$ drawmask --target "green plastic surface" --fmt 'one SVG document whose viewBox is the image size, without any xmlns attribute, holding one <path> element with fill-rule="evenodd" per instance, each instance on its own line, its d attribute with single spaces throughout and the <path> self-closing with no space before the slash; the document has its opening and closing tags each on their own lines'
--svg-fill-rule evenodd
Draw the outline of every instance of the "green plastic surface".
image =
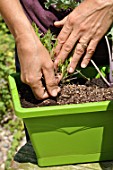
<svg viewBox="0 0 113 170">
<path fill-rule="evenodd" d="M 22 108 L 20 102 L 17 86 L 21 85 L 20 79 L 18 74 L 14 74 L 9 76 L 9 82 L 12 98 L 14 104 L 15 114 L 23 119 L 25 123 L 29 133 L 32 144 L 36 153 L 39 166 L 46 166 L 59 165 L 70 164 L 91 162 L 109 160 L 113 160 L 113 101 L 94 102 L 90 103 L 56 106 L 48 106 L 33 108 Z"/>
</svg>

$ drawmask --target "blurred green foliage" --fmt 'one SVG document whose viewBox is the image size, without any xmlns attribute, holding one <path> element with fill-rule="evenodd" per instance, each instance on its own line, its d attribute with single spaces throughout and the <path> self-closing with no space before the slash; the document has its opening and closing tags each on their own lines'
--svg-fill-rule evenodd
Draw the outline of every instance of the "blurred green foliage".
<svg viewBox="0 0 113 170">
<path fill-rule="evenodd" d="M 48 9 L 51 5 L 55 6 L 57 10 L 62 10 L 73 9 L 80 4 L 79 3 L 79 2 L 74 1 L 76 0 L 46 0 L 45 5 L 46 8 Z M 82 2 L 82 1 L 83 0 L 79 1 Z"/>
<path fill-rule="evenodd" d="M 7 113 L 12 112 L 13 109 L 12 104 L 11 97 L 9 92 L 8 83 L 8 75 L 15 71 L 14 56 L 14 41 L 13 37 L 10 33 L 1 16 L 0 17 L 0 121 L 1 121 L 3 114 Z"/>
<path fill-rule="evenodd" d="M 11 161 L 12 161 L 15 154 L 16 151 L 17 153 L 17 149 L 18 147 L 20 142 L 24 136 L 24 132 L 23 131 L 24 127 L 23 123 L 20 119 L 16 118 L 12 121 L 11 119 L 8 123 L 9 124 L 5 124 L 5 128 L 10 130 L 13 134 L 13 138 L 10 149 L 7 154 L 7 159 L 5 163 L 5 170 L 9 170 L 10 164 L 11 166 Z"/>
<path fill-rule="evenodd" d="M 7 159 L 5 163 L 5 170 L 9 169 L 9 167 L 16 151 L 17 147 L 18 147 L 20 142 L 23 137 L 24 133 L 23 132 L 24 127 L 22 121 L 18 118 L 13 116 L 14 113 L 13 108 L 12 101 L 9 89 L 8 82 L 8 75 L 15 72 L 15 66 L 14 55 L 14 51 L 15 45 L 13 36 L 10 34 L 9 30 L 3 20 L 1 16 L 0 17 L 0 123 L 1 121 L 0 125 L 4 127 L 4 129 L 9 130 L 13 135 L 13 139 L 11 143 L 11 148 L 8 150 Z M 6 122 L 5 120 L 6 118 Z"/>
</svg>

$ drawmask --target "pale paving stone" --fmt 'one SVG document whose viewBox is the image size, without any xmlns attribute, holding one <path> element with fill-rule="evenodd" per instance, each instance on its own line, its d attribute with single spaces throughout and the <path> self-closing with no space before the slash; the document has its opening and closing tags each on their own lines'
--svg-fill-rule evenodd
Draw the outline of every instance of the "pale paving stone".
<svg viewBox="0 0 113 170">
<path fill-rule="evenodd" d="M 39 167 L 36 165 L 29 163 L 22 163 L 12 162 L 11 168 L 7 169 L 10 170 L 113 170 L 113 162 L 109 162 L 99 163 L 101 164 L 97 163 L 86 164 L 74 165 L 61 166 L 51 167 Z"/>
</svg>

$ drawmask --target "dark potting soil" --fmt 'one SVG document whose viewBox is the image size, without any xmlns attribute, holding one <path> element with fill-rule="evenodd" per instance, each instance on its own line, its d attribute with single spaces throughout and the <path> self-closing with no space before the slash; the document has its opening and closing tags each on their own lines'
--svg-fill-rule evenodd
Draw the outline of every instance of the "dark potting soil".
<svg viewBox="0 0 113 170">
<path fill-rule="evenodd" d="M 37 107 L 46 106 L 56 105 L 73 104 L 83 103 L 94 102 L 110 100 L 113 100 L 113 87 L 109 87 L 104 83 L 102 79 L 92 79 L 92 80 L 84 82 L 82 81 L 77 82 L 74 84 L 66 84 L 61 86 L 61 90 L 59 94 L 56 98 L 50 98 L 42 101 L 36 100 L 29 86 L 22 84 L 20 88 L 19 89 L 20 98 L 22 107 L 27 108 Z"/>
</svg>

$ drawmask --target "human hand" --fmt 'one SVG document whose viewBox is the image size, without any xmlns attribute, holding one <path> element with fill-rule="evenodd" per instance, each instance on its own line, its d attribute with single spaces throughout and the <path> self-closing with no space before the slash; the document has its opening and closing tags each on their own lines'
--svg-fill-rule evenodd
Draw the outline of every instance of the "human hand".
<svg viewBox="0 0 113 170">
<path fill-rule="evenodd" d="M 56 97 L 60 89 L 58 86 L 58 82 L 59 82 L 58 78 L 56 78 L 54 74 L 54 70 L 53 63 L 48 52 L 44 46 L 42 44 L 35 34 L 36 33 L 29 33 L 29 35 L 22 35 L 16 39 L 17 49 L 18 54 L 21 68 L 21 78 L 22 82 L 29 85 L 31 88 L 34 94 L 37 99 L 44 99 L 49 97 L 50 96 Z M 42 76 L 44 77 L 45 83 L 45 88 L 42 82 Z"/>
<path fill-rule="evenodd" d="M 29 21 L 24 12 L 19 0 L 14 0 L 10 1 L 4 0 L 0 0 L 0 12 L 8 26 L 15 39 L 17 48 L 18 55 L 20 63 L 21 71 L 21 79 L 22 81 L 30 86 L 33 92 L 37 99 L 44 99 L 50 96 L 56 97 L 60 89 L 58 86 L 58 78 L 55 77 L 53 63 L 46 48 L 43 46 L 38 38 L 35 33 L 32 26 Z M 45 88 L 42 82 L 42 77 L 44 78 L 45 82 Z"/>
<path fill-rule="evenodd" d="M 56 59 L 54 64 L 56 69 L 57 68 L 59 61 L 62 62 L 65 60 L 76 44 L 76 46 L 71 61 L 68 67 L 68 72 L 73 73 L 81 57 L 84 55 L 84 56 L 81 63 L 81 67 L 85 68 L 88 64 L 89 63 L 92 56 L 95 51 L 97 45 L 100 40 L 105 34 L 109 28 L 113 21 L 113 0 L 104 0 L 106 1 L 98 0 L 92 0 L 94 1 L 89 0 L 85 0 L 77 7 L 66 17 L 63 20 L 55 22 L 54 25 L 58 27 L 63 26 L 62 30 L 58 36 L 58 43 L 56 47 L 55 52 Z"/>
</svg>

